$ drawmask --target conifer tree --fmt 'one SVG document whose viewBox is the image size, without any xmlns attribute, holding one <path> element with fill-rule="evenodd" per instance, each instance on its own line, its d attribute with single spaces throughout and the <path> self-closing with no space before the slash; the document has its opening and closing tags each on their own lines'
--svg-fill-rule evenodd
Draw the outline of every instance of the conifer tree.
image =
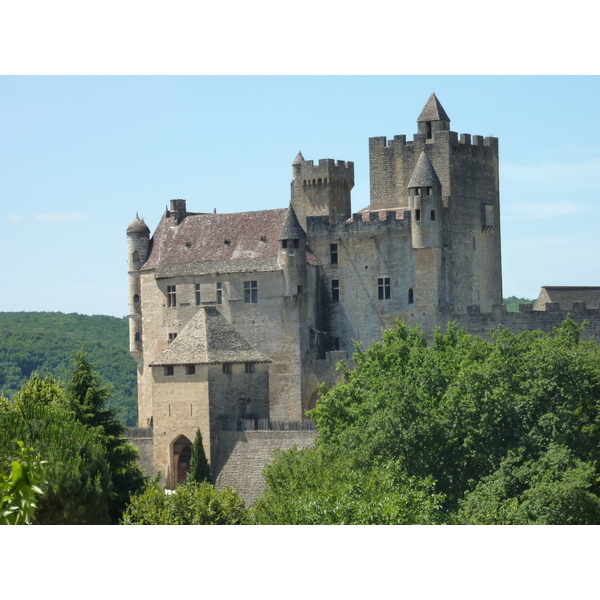
<svg viewBox="0 0 600 600">
<path fill-rule="evenodd" d="M 104 407 L 111 395 L 110 387 L 102 384 L 100 378 L 86 358 L 83 348 L 75 357 L 75 365 L 70 382 L 66 386 L 66 397 L 69 408 L 75 413 L 77 420 L 102 434 L 106 449 L 106 458 L 111 470 L 113 486 L 113 493 L 110 504 L 110 515 L 113 522 L 117 523 L 126 507 L 132 494 L 143 489 L 143 475 L 137 462 L 138 454 L 136 448 L 123 437 L 125 428 L 117 419 L 113 410 Z"/>
<path fill-rule="evenodd" d="M 190 469 L 188 474 L 187 481 L 191 481 L 201 483 L 205 481 L 211 483 L 211 477 L 210 468 L 204 449 L 200 429 L 198 428 L 195 436 L 190 463 Z"/>
</svg>

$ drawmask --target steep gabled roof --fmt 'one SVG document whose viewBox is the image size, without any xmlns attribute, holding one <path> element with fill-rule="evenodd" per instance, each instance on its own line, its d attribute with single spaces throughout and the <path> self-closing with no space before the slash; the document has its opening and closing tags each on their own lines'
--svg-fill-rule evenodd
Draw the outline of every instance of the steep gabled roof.
<svg viewBox="0 0 600 600">
<path fill-rule="evenodd" d="M 424 149 L 423 150 L 412 173 L 408 186 L 408 188 L 419 187 L 441 187 L 441 184 L 433 166 L 430 161 Z"/>
<path fill-rule="evenodd" d="M 159 357 L 149 364 L 151 366 L 197 364 L 243 363 L 249 362 L 258 363 L 273 362 L 269 358 L 256 350 L 221 314 L 217 308 L 213 306 L 199 307 L 197 313 Z"/>
<path fill-rule="evenodd" d="M 188 214 L 178 226 L 172 226 L 167 219 L 163 216 L 152 238 L 151 253 L 141 270 L 156 268 L 161 266 L 212 261 L 229 261 L 274 258 L 278 256 L 279 236 L 287 212 L 286 208 L 280 209 L 224 214 Z"/>
<path fill-rule="evenodd" d="M 450 119 L 435 95 L 435 93 L 432 93 L 416 122 L 439 121 L 445 121 L 450 122 Z"/>
</svg>

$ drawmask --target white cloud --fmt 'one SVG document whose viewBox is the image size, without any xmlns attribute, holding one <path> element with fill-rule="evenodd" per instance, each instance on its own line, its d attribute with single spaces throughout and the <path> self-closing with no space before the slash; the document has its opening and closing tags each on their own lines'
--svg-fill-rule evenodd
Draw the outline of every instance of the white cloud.
<svg viewBox="0 0 600 600">
<path fill-rule="evenodd" d="M 77 220 L 84 219 L 87 217 L 82 213 L 72 213 L 68 214 L 39 214 L 35 215 L 34 220 L 39 221 L 56 221 Z"/>
<path fill-rule="evenodd" d="M 7 219 L 13 221 L 20 220 L 23 218 L 19 215 L 12 214 L 7 216 Z"/>
</svg>

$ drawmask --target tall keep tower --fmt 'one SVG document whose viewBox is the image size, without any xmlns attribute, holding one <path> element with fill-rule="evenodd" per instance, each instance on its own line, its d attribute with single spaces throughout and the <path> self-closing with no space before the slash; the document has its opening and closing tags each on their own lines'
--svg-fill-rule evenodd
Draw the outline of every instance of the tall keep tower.
<svg viewBox="0 0 600 600">
<path fill-rule="evenodd" d="M 354 163 L 327 159 L 321 159 L 316 167 L 313 161 L 306 161 L 300 151 L 292 164 L 291 202 L 300 224 L 306 232 L 306 216 L 329 216 L 330 222 L 335 222 L 338 215 L 343 215 L 346 220 L 351 217 L 351 191 L 354 186 Z"/>
<path fill-rule="evenodd" d="M 392 141 L 382 137 L 369 138 L 371 210 L 390 209 L 415 209 L 411 181 L 423 150 L 441 184 L 441 205 L 436 211 L 436 218 L 441 219 L 435 226 L 441 245 L 440 291 L 439 308 L 459 313 L 465 312 L 468 305 L 479 304 L 482 311 L 490 311 L 492 306 L 502 304 L 500 221 L 499 204 L 498 138 L 456 133 L 450 130 L 450 119 L 436 96 L 432 94 L 418 118 L 418 131 L 408 143 L 405 135 L 395 135 Z"/>
</svg>

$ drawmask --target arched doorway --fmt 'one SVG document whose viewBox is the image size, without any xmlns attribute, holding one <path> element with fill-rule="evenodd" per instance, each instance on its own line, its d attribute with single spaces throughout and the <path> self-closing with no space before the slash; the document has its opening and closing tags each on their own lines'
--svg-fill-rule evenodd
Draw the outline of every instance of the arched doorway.
<svg viewBox="0 0 600 600">
<path fill-rule="evenodd" d="M 192 442 L 186 437 L 182 435 L 177 439 L 173 445 L 173 456 L 176 469 L 176 482 L 177 484 L 185 482 L 189 471 L 192 448 Z"/>
</svg>

